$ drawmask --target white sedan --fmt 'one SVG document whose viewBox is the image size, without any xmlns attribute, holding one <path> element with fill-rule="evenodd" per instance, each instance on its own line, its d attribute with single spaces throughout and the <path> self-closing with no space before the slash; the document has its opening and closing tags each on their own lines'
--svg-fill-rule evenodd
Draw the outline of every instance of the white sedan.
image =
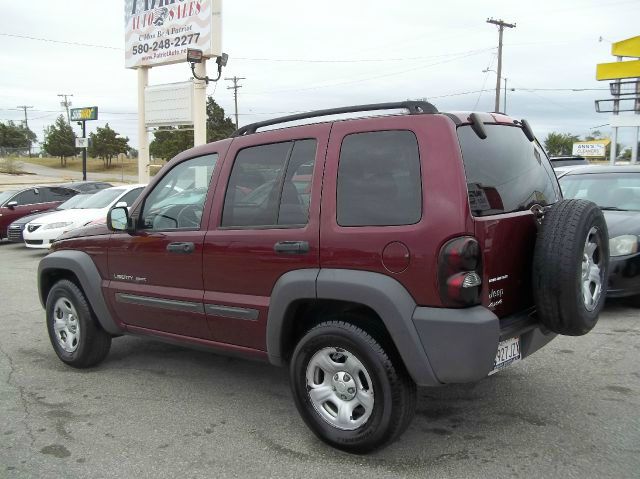
<svg viewBox="0 0 640 479">
<path fill-rule="evenodd" d="M 52 242 L 64 233 L 75 228 L 81 227 L 98 220 L 106 219 L 108 211 L 115 206 L 131 206 L 143 190 L 146 185 L 139 184 L 108 188 L 98 192 L 82 202 L 77 208 L 56 212 L 37 219 L 27 224 L 23 233 L 25 244 L 28 248 L 49 248 Z"/>
</svg>

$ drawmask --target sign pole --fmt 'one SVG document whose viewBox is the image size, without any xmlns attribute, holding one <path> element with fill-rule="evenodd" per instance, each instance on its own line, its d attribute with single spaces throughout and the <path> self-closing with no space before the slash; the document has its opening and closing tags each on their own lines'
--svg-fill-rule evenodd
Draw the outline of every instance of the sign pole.
<svg viewBox="0 0 640 479">
<path fill-rule="evenodd" d="M 194 134 L 194 146 L 199 146 L 207 143 L 206 130 L 206 101 L 207 103 L 206 93 L 207 83 L 203 80 L 194 79 L 194 105 L 193 112 Z M 195 72 L 198 77 L 202 78 L 206 78 L 206 60 L 204 57 L 201 63 L 195 64 Z"/>
<path fill-rule="evenodd" d="M 83 181 L 87 181 L 87 148 L 83 148 L 82 155 L 83 159 L 82 170 L 82 175 Z M 86 139 L 86 121 L 82 120 L 82 137 Z"/>
<path fill-rule="evenodd" d="M 137 68 L 138 78 L 138 140 L 139 144 L 138 153 L 138 179 L 139 183 L 149 183 L 149 165 L 150 161 L 149 148 L 149 141 L 146 127 L 145 108 L 145 89 L 148 84 L 148 75 L 149 67 L 142 67 Z"/>
</svg>

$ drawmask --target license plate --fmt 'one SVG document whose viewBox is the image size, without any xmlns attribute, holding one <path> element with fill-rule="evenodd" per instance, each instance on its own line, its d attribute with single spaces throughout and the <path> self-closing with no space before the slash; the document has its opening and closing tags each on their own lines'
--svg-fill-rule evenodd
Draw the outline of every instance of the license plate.
<svg viewBox="0 0 640 479">
<path fill-rule="evenodd" d="M 521 359 L 520 344 L 519 336 L 515 338 L 512 338 L 499 342 L 493 368 L 489 375 L 493 374 L 502 369 Z"/>
</svg>

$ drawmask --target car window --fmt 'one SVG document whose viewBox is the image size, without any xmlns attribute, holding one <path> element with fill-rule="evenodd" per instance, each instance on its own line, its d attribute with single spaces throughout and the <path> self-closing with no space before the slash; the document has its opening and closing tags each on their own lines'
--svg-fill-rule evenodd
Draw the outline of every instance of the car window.
<svg viewBox="0 0 640 479">
<path fill-rule="evenodd" d="M 146 199 L 141 217 L 141 228 L 149 230 L 199 229 L 201 225 L 202 215 L 208 189 L 214 168 L 218 160 L 218 154 L 211 154 L 182 162 L 169 171 L 155 186 Z"/>
<path fill-rule="evenodd" d="M 592 201 L 602 208 L 640 211 L 640 173 L 599 173 L 597 174 L 587 174 L 565 175 L 560 181 L 564 197 L 569 198 L 584 199 Z"/>
<path fill-rule="evenodd" d="M 114 188 L 110 189 L 106 189 L 94 194 L 79 206 L 83 209 L 94 209 L 105 208 L 109 206 L 117 197 L 123 194 L 126 190 L 123 188 Z"/>
<path fill-rule="evenodd" d="M 122 197 L 118 199 L 118 203 L 125 203 L 128 207 L 132 206 L 135 201 L 139 196 L 143 190 L 145 188 L 139 187 L 141 188 L 136 188 L 132 190 L 127 193 Z"/>
<path fill-rule="evenodd" d="M 10 190 L 12 191 L 4 191 L 0 192 L 0 205 L 2 205 L 7 202 L 16 194 L 16 191 Z"/>
<path fill-rule="evenodd" d="M 74 209 L 80 207 L 80 204 L 86 200 L 91 197 L 91 194 L 79 194 L 72 197 L 57 207 L 58 210 Z"/>
<path fill-rule="evenodd" d="M 45 195 L 48 199 L 48 201 L 61 201 L 63 202 L 74 196 L 76 192 L 67 188 L 61 187 L 52 187 L 48 188 L 42 188 L 41 194 Z"/>
<path fill-rule="evenodd" d="M 380 131 L 352 134 L 345 137 L 341 147 L 338 171 L 337 196 L 337 223 L 342 226 L 386 226 L 416 224 L 420 219 L 422 214 L 422 195 L 420 162 L 417 138 L 412 131 Z"/>
<path fill-rule="evenodd" d="M 526 210 L 536 204 L 543 206 L 554 203 L 559 200 L 560 191 L 555 175 L 544 152 L 536 142 L 530 142 L 519 127 L 500 125 L 485 125 L 487 139 L 480 139 L 470 126 L 463 126 L 457 129 L 465 169 L 470 207 L 474 216 L 487 216 Z"/>
<path fill-rule="evenodd" d="M 287 142 L 256 146 L 244 149 L 237 154 L 227 187 L 222 222 L 223 227 L 301 226 L 307 224 L 313 167 L 315 160 L 317 144 L 316 140 L 306 139 Z"/>
<path fill-rule="evenodd" d="M 24 191 L 15 196 L 12 200 L 17 202 L 19 206 L 24 205 L 42 203 L 46 202 L 48 200 L 44 196 L 40 194 L 40 189 L 36 188 L 32 188 Z"/>
</svg>

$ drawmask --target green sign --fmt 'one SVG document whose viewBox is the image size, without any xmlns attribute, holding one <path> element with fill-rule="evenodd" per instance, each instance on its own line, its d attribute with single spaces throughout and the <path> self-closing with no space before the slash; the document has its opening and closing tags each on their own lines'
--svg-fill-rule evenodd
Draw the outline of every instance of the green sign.
<svg viewBox="0 0 640 479">
<path fill-rule="evenodd" d="M 70 110 L 70 117 L 71 121 L 83 121 L 98 120 L 98 108 L 96 105 L 95 107 L 75 108 Z"/>
</svg>

